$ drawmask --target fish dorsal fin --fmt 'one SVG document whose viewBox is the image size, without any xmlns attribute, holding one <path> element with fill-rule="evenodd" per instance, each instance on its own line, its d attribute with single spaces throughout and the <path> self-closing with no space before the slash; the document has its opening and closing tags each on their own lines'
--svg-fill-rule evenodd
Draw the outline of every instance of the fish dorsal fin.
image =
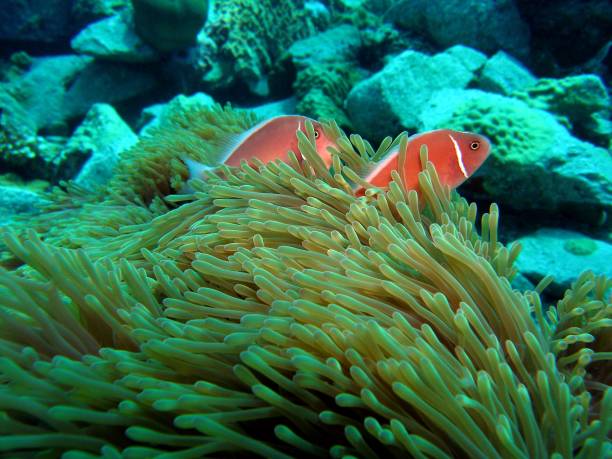
<svg viewBox="0 0 612 459">
<path fill-rule="evenodd" d="M 214 145 L 215 146 L 214 151 L 210 158 L 211 162 L 215 164 L 223 164 L 242 143 L 259 127 L 261 123 L 241 133 L 228 133 L 221 136 L 215 140 Z"/>
<path fill-rule="evenodd" d="M 211 158 L 215 164 L 224 164 L 236 150 L 251 136 L 262 128 L 280 118 L 291 116 L 300 116 L 298 115 L 279 115 L 261 121 L 245 131 L 238 133 L 228 133 L 215 140 L 216 151 L 213 158 Z"/>
</svg>

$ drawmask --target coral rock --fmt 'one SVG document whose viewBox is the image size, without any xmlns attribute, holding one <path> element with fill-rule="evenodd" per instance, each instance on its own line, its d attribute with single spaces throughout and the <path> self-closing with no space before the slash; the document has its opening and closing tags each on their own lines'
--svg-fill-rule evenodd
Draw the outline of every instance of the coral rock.
<svg viewBox="0 0 612 459">
<path fill-rule="evenodd" d="M 515 91 L 524 89 L 536 83 L 537 79 L 519 62 L 503 51 L 499 51 L 487 61 L 481 72 L 477 85 L 481 89 L 505 95 L 510 95 Z"/>
<path fill-rule="evenodd" d="M 71 47 L 75 52 L 113 61 L 134 62 L 151 62 L 158 59 L 158 53 L 151 47 L 145 43 L 135 31 L 131 15 L 125 12 L 98 21 L 90 25 L 79 33 L 71 42 Z"/>
<path fill-rule="evenodd" d="M 448 88 L 465 88 L 474 78 L 474 66 L 467 64 L 465 58 L 459 59 L 454 53 L 446 52 L 430 56 L 414 51 L 408 50 L 392 59 L 382 70 L 371 77 L 358 83 L 349 93 L 346 103 L 347 112 L 356 130 L 367 137 L 377 140 L 382 138 L 390 131 L 394 132 L 402 129 L 415 130 L 419 124 L 418 114 L 435 91 Z M 484 63 L 480 53 L 475 53 L 477 62 Z"/>
<path fill-rule="evenodd" d="M 538 283 L 547 275 L 551 275 L 555 278 L 548 288 L 551 294 L 559 296 L 574 282 L 587 266 L 597 272 L 612 277 L 612 244 L 589 238 L 582 234 L 559 229 L 542 229 L 530 235 L 523 237 L 518 240 L 522 246 L 521 254 L 517 260 L 517 267 L 531 282 Z M 558 260 L 563 260 L 562 264 Z"/>
</svg>

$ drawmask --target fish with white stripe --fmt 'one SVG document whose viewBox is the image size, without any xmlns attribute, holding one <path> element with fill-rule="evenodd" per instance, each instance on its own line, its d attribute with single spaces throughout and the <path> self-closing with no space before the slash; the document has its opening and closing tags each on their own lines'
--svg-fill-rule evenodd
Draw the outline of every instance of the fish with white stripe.
<svg viewBox="0 0 612 459">
<path fill-rule="evenodd" d="M 396 169 L 407 189 L 418 189 L 418 175 L 422 170 L 419 153 L 422 146 L 427 147 L 429 161 L 433 163 L 442 184 L 447 185 L 452 189 L 456 188 L 468 178 L 484 163 L 490 152 L 491 146 L 489 140 L 485 137 L 477 134 L 447 129 L 439 129 L 411 136 L 408 140 L 404 166 L 400 169 L 399 161 L 400 157 L 399 145 L 397 146 L 363 175 L 364 180 L 376 187 L 386 189 L 392 180 L 391 172 Z M 365 191 L 362 186 L 356 189 L 358 195 L 363 195 Z"/>
</svg>

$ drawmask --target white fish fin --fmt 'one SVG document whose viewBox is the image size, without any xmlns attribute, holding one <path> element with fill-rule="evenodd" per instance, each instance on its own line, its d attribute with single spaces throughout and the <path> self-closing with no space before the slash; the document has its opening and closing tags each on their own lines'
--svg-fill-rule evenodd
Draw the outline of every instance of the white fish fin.
<svg viewBox="0 0 612 459">
<path fill-rule="evenodd" d="M 189 172 L 189 180 L 196 178 L 203 180 L 205 179 L 204 174 L 205 172 L 215 170 L 217 166 L 208 166 L 186 157 L 181 158 L 188 168 Z"/>
<path fill-rule="evenodd" d="M 394 155 L 397 153 L 399 146 L 395 146 L 387 152 L 385 156 L 376 162 L 371 162 L 357 171 L 355 171 L 359 177 L 369 183 L 374 173 L 383 168 L 388 162 L 392 160 Z M 362 186 L 358 184 L 353 184 L 353 189 L 357 189 Z"/>
</svg>

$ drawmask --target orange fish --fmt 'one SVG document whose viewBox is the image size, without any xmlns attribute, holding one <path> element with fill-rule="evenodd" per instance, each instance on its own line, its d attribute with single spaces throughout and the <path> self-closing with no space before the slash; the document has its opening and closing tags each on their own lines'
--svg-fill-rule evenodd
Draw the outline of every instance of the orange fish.
<svg viewBox="0 0 612 459">
<path fill-rule="evenodd" d="M 317 151 L 328 169 L 332 163 L 332 159 L 327 147 L 336 145 L 334 141 L 326 136 L 320 123 L 305 116 L 293 115 L 282 115 L 263 121 L 242 133 L 230 135 L 218 143 L 219 149 L 216 163 L 234 167 L 239 166 L 242 160 L 249 162 L 255 157 L 265 163 L 278 159 L 288 163 L 288 150 L 293 151 L 300 161 L 302 159 L 298 149 L 298 141 L 295 133 L 300 130 L 306 133 L 305 121 L 310 121 L 313 125 Z M 217 166 L 207 166 L 187 158 L 183 158 L 189 169 L 190 178 L 202 177 L 203 172 L 216 169 Z"/>
<path fill-rule="evenodd" d="M 422 171 L 419 151 L 424 144 L 427 148 L 429 161 L 433 163 L 442 184 L 447 185 L 452 189 L 457 187 L 473 174 L 485 161 L 490 151 L 490 143 L 487 138 L 477 134 L 446 129 L 441 129 L 411 136 L 408 140 L 405 163 L 403 168 L 399 171 L 399 145 L 366 174 L 364 179 L 372 185 L 385 189 L 392 180 L 391 172 L 396 169 L 407 189 L 418 189 L 418 174 Z M 362 195 L 366 192 L 362 186 L 356 189 L 357 195 Z"/>
</svg>

